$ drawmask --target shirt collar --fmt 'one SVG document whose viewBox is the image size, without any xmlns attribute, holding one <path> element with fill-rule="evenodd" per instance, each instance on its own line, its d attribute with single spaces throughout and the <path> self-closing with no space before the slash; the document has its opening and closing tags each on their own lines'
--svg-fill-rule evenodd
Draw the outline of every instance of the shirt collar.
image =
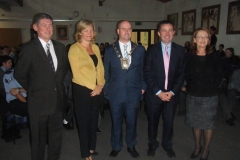
<svg viewBox="0 0 240 160">
<path fill-rule="evenodd" d="M 167 44 L 164 44 L 161 40 L 161 46 L 164 50 L 166 45 Z M 171 42 L 167 45 L 169 50 L 170 47 L 171 49 L 172 42 Z"/>
<path fill-rule="evenodd" d="M 47 44 L 44 40 L 39 37 L 38 37 L 43 47 L 46 48 L 46 44 Z M 50 40 L 49 39 L 48 44 L 50 44 L 50 47 L 52 45 L 52 41 Z"/>
</svg>

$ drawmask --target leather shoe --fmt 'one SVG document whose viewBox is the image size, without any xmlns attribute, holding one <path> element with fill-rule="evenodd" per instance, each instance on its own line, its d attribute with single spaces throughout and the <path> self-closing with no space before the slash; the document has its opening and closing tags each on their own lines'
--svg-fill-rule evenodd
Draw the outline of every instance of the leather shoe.
<svg viewBox="0 0 240 160">
<path fill-rule="evenodd" d="M 137 158 L 141 156 L 139 154 L 136 150 L 135 147 L 129 148 L 128 146 L 127 150 L 131 155 L 133 158 Z"/>
<path fill-rule="evenodd" d="M 116 157 L 120 151 L 112 150 L 109 156 L 112 157 Z"/>
<path fill-rule="evenodd" d="M 153 157 L 155 154 L 156 149 L 149 148 L 147 152 L 147 155 L 151 157 Z"/>
<path fill-rule="evenodd" d="M 226 122 L 227 124 L 227 125 L 231 126 L 235 126 L 235 124 L 233 118 L 227 118 Z"/>
<path fill-rule="evenodd" d="M 205 159 L 201 157 L 200 160 L 208 160 L 209 152 L 209 150 L 207 156 Z"/>
<path fill-rule="evenodd" d="M 90 152 L 90 155 L 94 156 L 99 155 L 99 153 L 95 151 L 94 152 Z"/>
<path fill-rule="evenodd" d="M 167 154 L 170 158 L 175 157 L 176 157 L 175 152 L 171 149 L 165 149 L 164 147 L 164 149 L 167 153 Z"/>
<path fill-rule="evenodd" d="M 200 147 L 200 149 L 197 155 L 194 154 L 195 152 L 192 153 L 190 158 L 193 159 L 199 158 L 198 157 L 202 150 L 202 147 Z"/>
<path fill-rule="evenodd" d="M 73 130 L 73 128 L 68 122 L 67 124 L 63 124 L 64 128 L 68 130 Z"/>
</svg>

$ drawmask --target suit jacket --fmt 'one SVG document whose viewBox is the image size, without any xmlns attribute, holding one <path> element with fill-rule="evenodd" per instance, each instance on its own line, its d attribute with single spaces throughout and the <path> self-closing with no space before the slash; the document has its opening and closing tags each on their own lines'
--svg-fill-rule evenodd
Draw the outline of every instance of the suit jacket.
<svg viewBox="0 0 240 160">
<path fill-rule="evenodd" d="M 144 73 L 144 77 L 148 87 L 146 92 L 146 96 L 147 100 L 148 100 L 155 104 L 161 104 L 162 102 L 161 100 L 156 94 L 159 90 L 164 91 L 171 91 L 175 94 L 178 94 L 183 84 L 184 80 L 184 71 L 186 63 L 185 53 L 183 47 L 173 42 L 172 43 L 171 49 L 170 60 L 168 76 L 168 85 L 167 90 L 164 89 L 165 83 L 165 78 L 164 61 L 162 52 L 161 41 L 148 49 L 147 54 L 145 62 Z"/>
<path fill-rule="evenodd" d="M 65 47 L 62 43 L 52 40 L 53 45 L 57 59 L 58 63 L 57 69 L 55 73 L 52 69 L 48 59 L 45 51 L 41 43 L 38 38 L 37 38 L 22 46 L 18 61 L 15 68 L 15 73 L 14 75 L 16 80 L 27 90 L 28 94 L 28 109 L 30 114 L 43 115 L 53 114 L 57 110 L 61 111 L 63 109 L 65 101 L 65 94 L 64 89 L 63 80 L 68 68 L 68 61 L 66 52 Z"/>
<path fill-rule="evenodd" d="M 135 49 L 133 50 L 131 58 L 131 63 L 128 69 L 122 69 L 120 59 L 122 56 L 119 44 L 119 42 L 115 42 L 117 50 L 120 52 L 121 57 L 118 57 L 118 56 L 114 49 L 113 44 L 106 48 L 105 53 L 104 61 L 105 77 L 105 85 L 104 87 L 105 97 L 110 100 L 114 100 L 114 102 L 119 103 L 128 100 L 128 102 L 136 102 L 141 100 L 142 96 L 142 90 L 146 90 L 146 84 L 143 79 L 143 67 L 145 52 L 145 48 L 142 46 L 137 45 Z M 131 46 L 132 48 L 137 44 L 135 44 L 131 42 Z"/>
</svg>

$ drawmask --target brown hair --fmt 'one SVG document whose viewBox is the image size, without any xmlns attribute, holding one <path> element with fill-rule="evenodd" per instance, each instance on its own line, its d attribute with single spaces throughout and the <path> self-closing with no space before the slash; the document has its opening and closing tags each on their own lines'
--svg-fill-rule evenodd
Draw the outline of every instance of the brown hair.
<svg viewBox="0 0 240 160">
<path fill-rule="evenodd" d="M 211 40 L 211 36 L 209 30 L 203 27 L 199 27 L 201 28 L 196 29 L 192 37 L 191 44 L 191 48 L 190 52 L 193 54 L 197 54 L 198 51 L 196 43 L 194 42 L 194 38 L 196 38 L 196 34 L 197 35 L 199 31 L 203 31 L 207 32 L 208 36 L 209 42 L 206 47 L 206 54 L 210 54 L 213 50 L 211 45 L 210 44 Z"/>
<path fill-rule="evenodd" d="M 91 41 L 91 43 L 94 43 L 95 41 L 96 35 L 97 33 L 95 31 L 95 26 L 92 20 L 87 19 L 84 19 L 80 20 L 77 24 L 76 28 L 75 39 L 77 42 L 81 42 L 82 38 L 80 34 L 79 33 L 83 30 L 90 26 L 94 27 L 93 28 L 94 33 L 93 38 Z"/>
</svg>

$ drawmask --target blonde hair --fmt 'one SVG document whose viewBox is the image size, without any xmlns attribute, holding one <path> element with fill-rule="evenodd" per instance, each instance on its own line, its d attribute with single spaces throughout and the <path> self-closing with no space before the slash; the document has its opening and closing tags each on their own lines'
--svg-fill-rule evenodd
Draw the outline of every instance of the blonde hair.
<svg viewBox="0 0 240 160">
<path fill-rule="evenodd" d="M 93 42 L 94 44 L 97 33 L 95 31 L 95 26 L 92 20 L 87 19 L 83 19 L 79 21 L 76 26 L 75 40 L 78 42 L 81 42 L 82 38 L 80 34 L 79 33 L 83 30 L 90 26 L 94 27 L 93 28 L 94 33 L 93 37 L 91 41 L 92 44 Z"/>
</svg>

